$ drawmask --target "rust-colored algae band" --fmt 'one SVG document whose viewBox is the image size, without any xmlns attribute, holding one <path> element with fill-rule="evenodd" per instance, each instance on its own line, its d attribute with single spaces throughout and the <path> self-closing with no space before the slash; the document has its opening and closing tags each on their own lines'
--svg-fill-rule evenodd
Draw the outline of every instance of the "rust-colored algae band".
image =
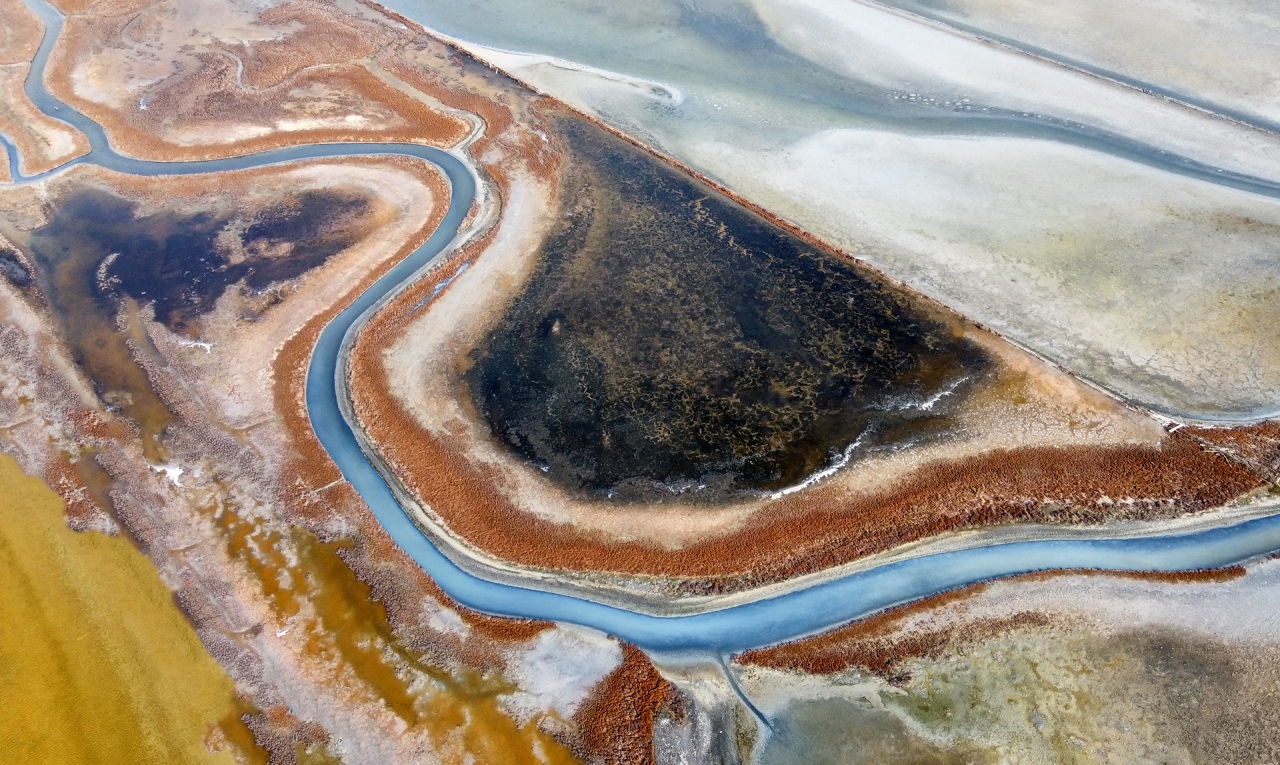
<svg viewBox="0 0 1280 765">
<path fill-rule="evenodd" d="M 653 730 L 659 716 L 665 714 L 678 719 L 684 718 L 684 707 L 679 693 L 674 686 L 660 675 L 641 650 L 631 645 L 622 644 L 624 662 L 598 685 L 574 718 L 583 734 L 584 761 L 591 761 L 590 754 L 597 754 L 613 758 L 606 761 L 640 765 L 653 765 L 656 761 L 653 745 Z"/>
<path fill-rule="evenodd" d="M 550 522 L 521 507 L 512 499 L 498 470 L 469 458 L 470 438 L 461 427 L 445 433 L 428 432 L 392 391 L 383 355 L 401 336 L 417 308 L 466 262 L 484 255 L 489 242 L 483 237 L 470 244 L 370 319 L 351 353 L 351 391 L 358 419 L 397 477 L 457 535 L 492 556 L 530 567 L 670 577 L 670 585 L 687 592 L 708 593 L 735 591 L 817 571 L 942 532 L 1018 521 L 1079 523 L 1166 518 L 1209 508 L 1264 485 L 1255 472 L 1177 432 L 1158 445 L 1048 446 L 997 449 L 961 459 L 940 460 L 891 486 L 851 494 L 837 486 L 822 486 L 772 502 L 741 525 L 715 538 L 708 537 L 676 549 L 643 542 L 611 539 L 596 531 Z M 501 190 L 506 185 L 500 169 L 488 168 Z"/>
<path fill-rule="evenodd" d="M 296 487 L 303 492 L 315 490 L 342 479 L 341 474 L 320 443 L 310 425 L 305 406 L 305 384 L 308 362 L 318 337 L 326 324 L 371 285 L 423 243 L 439 225 L 448 207 L 450 187 L 437 177 L 434 189 L 441 199 L 431 218 L 425 221 L 417 234 L 402 245 L 396 253 L 374 268 L 339 300 L 311 318 L 278 352 L 273 364 L 273 394 L 276 405 L 299 457 L 288 467 L 289 479 L 283 484 L 287 487 Z M 292 507 L 306 506 L 286 487 L 285 499 Z"/>
<path fill-rule="evenodd" d="M 1005 618 L 982 621 L 964 631 L 954 625 L 930 629 L 915 628 L 904 632 L 897 628 L 909 619 L 979 595 L 988 587 L 988 583 L 980 583 L 899 606 L 822 634 L 767 648 L 748 651 L 735 658 L 736 663 L 785 670 L 799 670 L 815 674 L 827 674 L 859 668 L 891 680 L 899 676 L 896 666 L 907 659 L 936 657 L 949 646 L 982 640 L 1021 627 L 1048 624 L 1049 617 L 1037 611 L 1016 612 Z M 1087 570 L 1051 570 L 1004 578 L 999 581 L 1040 582 L 1063 576 L 1104 576 L 1166 584 L 1207 584 L 1231 581 L 1245 576 L 1246 572 L 1240 565 L 1226 568 L 1180 572 L 1154 572 Z"/>
<path fill-rule="evenodd" d="M 417 143 L 444 148 L 456 145 L 471 132 L 468 122 L 401 91 L 369 70 L 363 62 L 400 38 L 392 29 L 381 25 L 352 23 L 352 17 L 320 5 L 287 3 L 264 13 L 260 21 L 281 26 L 296 24 L 297 35 L 259 41 L 241 59 L 239 76 L 245 87 L 237 86 L 237 60 L 225 55 L 202 55 L 199 65 L 183 72 L 182 88 L 164 88 L 146 98 L 145 107 L 126 109 L 93 101 L 76 91 L 76 67 L 90 61 L 107 39 L 121 40 L 125 26 L 164 12 L 157 6 L 135 5 L 135 11 L 85 15 L 90 9 L 78 2 L 54 3 L 69 17 L 46 69 L 46 82 L 55 96 L 103 126 L 115 145 L 130 155 L 169 161 L 198 160 L 247 154 L 291 145 L 340 142 Z M 325 100 L 307 98 L 308 92 L 324 92 L 343 104 L 337 115 L 357 113 L 374 118 L 352 123 L 333 118 L 335 110 Z M 235 115 L 235 122 L 217 122 L 224 115 Z"/>
<path fill-rule="evenodd" d="M 1263 484 L 1253 473 L 1175 434 L 1159 448 L 1127 446 L 999 450 L 981 456 L 936 464 L 889 490 L 850 497 L 822 489 L 786 498 L 733 533 L 673 551 L 639 543 L 617 543 L 541 519 L 512 505 L 482 468 L 467 461 L 463 445 L 434 437 L 418 426 L 389 389 L 379 351 L 387 334 L 396 332 L 413 304 L 403 299 L 372 318 L 352 354 L 353 391 L 360 420 L 402 481 L 460 536 L 489 553 L 518 564 L 581 571 L 600 571 L 697 579 L 688 588 L 701 593 L 733 591 L 813 572 L 949 530 L 1017 521 L 1072 522 L 1157 518 L 1212 507 Z M 426 293 L 452 272 L 444 268 L 415 287 L 414 294 Z M 1109 498 L 1137 497 L 1133 505 L 1119 506 Z"/>
<path fill-rule="evenodd" d="M 0 762 L 33 765 L 37 763 L 235 763 L 228 740 L 243 740 L 239 730 L 219 731 L 218 721 L 232 728 L 244 728 L 235 712 L 234 684 L 207 652 L 150 561 L 123 538 L 70 530 L 64 521 L 62 500 L 37 478 L 25 476 L 13 459 L 0 453 L 0 600 Z M 221 751 L 209 751 L 207 744 L 221 746 Z"/>
<path fill-rule="evenodd" d="M 1270 421 L 1246 427 L 1227 428 L 1187 427 L 1180 431 L 1209 449 L 1223 453 L 1249 467 L 1273 484 L 1280 482 L 1280 422 Z"/>
</svg>

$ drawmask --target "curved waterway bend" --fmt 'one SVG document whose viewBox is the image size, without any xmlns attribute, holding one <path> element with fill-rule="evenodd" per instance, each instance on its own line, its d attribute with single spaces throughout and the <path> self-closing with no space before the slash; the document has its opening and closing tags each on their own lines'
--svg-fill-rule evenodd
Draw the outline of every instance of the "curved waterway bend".
<svg viewBox="0 0 1280 765">
<path fill-rule="evenodd" d="M 212 173 L 314 158 L 398 154 L 420 158 L 441 167 L 452 185 L 451 205 L 443 223 L 430 239 L 367 290 L 324 328 L 308 369 L 306 398 L 311 421 L 322 444 L 389 534 L 452 597 L 467 607 L 493 614 L 573 623 L 601 630 L 651 651 L 733 653 L 817 633 L 891 606 L 993 578 L 1041 570 L 1071 568 L 1152 571 L 1173 571 L 1226 566 L 1280 549 L 1280 513 L 1189 533 L 1120 539 L 1039 540 L 994 544 L 896 561 L 759 600 L 699 614 L 667 617 L 641 613 L 556 592 L 495 582 L 464 571 L 442 553 L 414 523 L 362 451 L 350 424 L 343 416 L 337 394 L 344 339 L 381 300 L 415 278 L 451 246 L 476 192 L 476 178 L 463 160 L 448 152 L 413 144 L 323 144 L 294 147 L 226 159 L 188 162 L 145 161 L 124 156 L 112 149 L 100 125 L 53 98 L 43 86 L 44 66 L 62 22 L 62 16 L 41 0 L 25 1 L 45 21 L 47 31 L 25 87 L 41 111 L 78 128 L 88 136 L 93 151 L 52 173 L 74 164 L 90 163 L 125 173 L 147 176 Z M 26 183 L 49 175 L 21 176 L 14 144 L 3 138 L 16 183 Z"/>
</svg>

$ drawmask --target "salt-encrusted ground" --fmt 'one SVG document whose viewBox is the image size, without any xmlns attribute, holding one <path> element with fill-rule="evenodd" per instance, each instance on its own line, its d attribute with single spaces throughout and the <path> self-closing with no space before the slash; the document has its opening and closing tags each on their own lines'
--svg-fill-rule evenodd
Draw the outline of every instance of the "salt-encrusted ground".
<svg viewBox="0 0 1280 765">
<path fill-rule="evenodd" d="M 411 161 L 317 163 L 249 176 L 138 183 L 85 169 L 47 186 L 4 193 L 5 230 L 20 244 L 77 183 L 111 188 L 140 202 L 139 211 L 257 208 L 281 190 L 340 189 L 377 198 L 374 232 L 315 271 L 267 291 L 229 290 L 195 330 L 175 334 L 135 302 L 116 313 L 133 362 L 170 416 L 159 450 L 149 454 L 121 412 L 130 391 L 97 389 L 77 366 L 7 240 L 0 298 L 2 445 L 61 492 L 77 528 L 128 532 L 147 549 L 209 647 L 242 691 L 243 721 L 279 762 L 327 752 L 348 762 L 546 760 L 645 761 L 656 718 L 665 754 L 690 759 L 712 727 L 750 746 L 751 713 L 698 708 L 700 683 L 736 702 L 715 665 L 663 666 L 690 691 L 683 701 L 635 649 L 575 628 L 494 620 L 456 608 L 385 537 L 312 440 L 299 399 L 310 338 L 346 297 L 429 229 L 445 194 L 434 172 Z M 480 52 L 691 163 L 740 192 L 1056 359 L 1145 402 L 1241 413 L 1276 390 L 1269 274 L 1276 213 L 1273 200 L 1173 172 L 1158 152 L 1139 164 L 1102 145 L 1046 131 L 1057 117 L 1247 172 L 1276 175 L 1275 139 L 1119 88 L 861 7 L 777 2 L 754 11 L 738 4 L 615 6 L 566 25 L 533 2 L 483 20 L 510 38 L 479 42 L 526 50 L 569 29 L 553 58 Z M 398 22 L 356 3 L 196 4 L 108 2 L 90 9 L 66 0 L 69 34 L 54 59 L 50 87 L 103 121 L 117 145 L 146 156 L 200 157 L 314 140 L 414 140 L 449 147 L 479 136 L 474 152 L 500 192 L 504 221 L 468 253 L 479 258 L 393 345 L 370 347 L 419 436 L 465 433 L 465 405 L 442 409 L 439 359 L 468 349 L 433 321 L 471 331 L 518 285 L 555 200 L 533 97 Z M 839 750 L 849 729 L 906 736 L 907 746 L 982 757 L 1000 738 L 1012 758 L 1220 759 L 1237 742 L 1270 746 L 1230 715 L 1263 709 L 1274 648 L 1269 563 L 1237 584 L 1156 585 L 1090 580 L 1037 590 L 992 588 L 972 609 L 905 627 L 905 641 L 953 630 L 901 665 L 904 697 L 867 673 L 836 679 L 852 702 L 801 710 L 807 699 L 828 699 L 832 680 L 745 670 L 745 687 L 769 716 Z M 1097 458 L 1159 443 L 1203 469 L 1195 500 L 1213 483 L 1241 491 L 1263 484 L 1260 476 L 1164 434 L 1154 422 L 975 329 L 1000 363 L 1000 381 L 968 409 L 964 439 L 871 461 L 832 482 L 840 500 L 870 501 L 939 458 L 966 458 L 1004 448 L 1070 444 Z M 675 549 L 737 527 L 755 508 L 701 515 L 614 513 L 563 503 L 493 449 L 481 455 L 514 477 L 502 486 L 531 517 L 588 532 L 602 561 L 616 556 L 611 540 L 646 543 L 649 564 Z M 2 51 L 22 67 L 21 15 L 5 12 Z M 1029 461 L 978 476 L 1018 474 L 1031 491 L 1046 462 Z M 1196 697 L 1214 701 L 1222 715 L 1187 721 L 1180 710 Z M 1026 666 L 1075 672 L 1056 686 L 1027 681 Z M 1210 675 L 1230 680 L 1181 697 L 1175 683 Z M 788 762 L 782 736 L 758 745 L 763 761 Z M 67 152 L 43 124 L 31 132 L 65 157 Z M 1118 671 L 1103 682 L 1078 669 L 1097 665 Z M 1074 471 L 1092 476 L 1117 466 L 1093 461 Z M 711 564 L 734 560 L 731 548 L 709 548 Z M 999 633 L 965 632 L 965 624 L 1004 624 Z M 972 113 L 1013 118 L 969 127 Z M 1192 623 L 1222 607 L 1222 626 Z M 439 8 L 445 15 L 475 13 L 464 3 Z M 1014 625 L 1008 619 L 1028 611 L 1049 615 Z"/>
<path fill-rule="evenodd" d="M 214 176 L 135 178 L 83 166 L 36 185 L 0 187 L 0 447 L 61 494 L 74 528 L 129 536 L 149 555 L 207 649 L 235 684 L 234 709 L 191 745 L 214 747 L 245 761 L 440 762 L 570 762 L 577 752 L 613 751 L 619 733 L 602 722 L 653 713 L 654 705 L 623 707 L 609 696 L 619 671 L 642 676 L 648 663 L 604 636 L 569 633 L 550 624 L 492 619 L 460 609 L 394 547 L 315 442 L 301 403 L 301 387 L 314 334 L 350 298 L 435 229 L 450 193 L 435 167 L 404 157 L 306 162 Z M 484 88 L 487 70 L 452 58 L 448 49 L 365 7 L 233 4 L 189 16 L 185 7 L 117 4 L 75 9 L 48 84 L 102 117 L 113 144 L 140 154 L 170 158 L 223 155 L 276 145 L 353 137 L 459 147 L 483 126 L 476 116 L 442 105 L 435 95 L 509 119 Z M 311 194 L 356 203 L 363 215 L 313 222 L 312 235 L 345 226 L 346 245 L 301 274 L 256 289 L 236 282 L 178 324 L 125 293 L 111 266 L 167 250 L 175 233 L 163 221 L 192 220 L 187 263 L 179 246 L 159 279 L 210 263 L 227 269 L 247 258 L 290 259 L 295 241 L 250 242 L 249 228 L 283 231 Z M 50 241 L 76 242 L 68 209 L 75 199 L 114 200 L 111 213 L 88 221 L 116 226 L 128 246 L 88 266 L 88 281 L 61 265 L 86 259 L 93 246 L 48 247 Z M 19 25 L 25 15 L 5 6 L 0 44 L 5 55 L 30 56 L 39 35 Z M 206 253 L 198 235 L 211 221 L 229 221 Z M 240 78 L 222 76 L 232 52 L 245 64 Z M 23 161 L 41 159 L 39 151 L 19 141 Z M 574 663 L 579 671 L 567 685 L 560 670 Z M 354 87 L 373 77 L 381 87 Z M 334 27 L 356 30 L 340 40 Z"/>
<path fill-rule="evenodd" d="M 1280 119 L 1280 85 L 1273 73 L 1280 31 L 1280 12 L 1268 0 L 1233 0 L 1211 4 L 1194 0 L 1139 0 L 1123 3 L 1089 0 L 1068 4 L 1013 0 L 958 0 L 944 4 L 904 0 L 895 0 L 891 5 L 1032 47 L 1045 55 L 1160 88 L 1174 97 L 1193 100 L 1202 105 L 1235 111 L 1243 118 L 1274 123 Z"/>
<path fill-rule="evenodd" d="M 735 191 L 1072 369 L 1142 403 L 1193 416 L 1248 419 L 1274 410 L 1280 388 L 1280 360 L 1265 333 L 1276 319 L 1272 277 L 1277 201 L 1218 184 L 1231 170 L 1277 181 L 1278 136 L 868 4 L 773 0 L 686 5 L 674 2 L 592 11 L 585 2 L 559 5 L 555 24 L 540 21 L 539 4 L 506 0 L 496 19 L 467 2 L 418 7 L 393 1 L 392 6 L 459 40 L 476 54 L 725 182 Z M 1122 12 L 1127 25 L 1144 33 L 1110 35 L 1094 45 L 1142 56 L 1168 19 L 1146 26 L 1138 9 Z M 1234 19 L 1194 27 L 1204 46 L 1231 50 L 1235 31 L 1257 12 L 1232 5 L 1213 14 Z M 1217 79 L 1216 91 L 1267 104 L 1248 76 Z M 1254 43 L 1242 68 L 1276 68 L 1276 48 Z M 1174 38 L 1162 47 L 1192 68 Z M 1194 180 L 1178 157 L 1204 163 Z M 1217 77 L 1210 63 L 1195 71 L 1202 80 Z"/>
<path fill-rule="evenodd" d="M 1243 577 L 1191 583 L 1166 583 L 1099 576 L 1040 577 L 999 582 L 848 631 L 842 649 L 832 645 L 809 656 L 799 643 L 786 663 L 768 659 L 736 668 L 746 693 L 771 721 L 775 730 L 756 741 L 756 763 L 860 763 L 915 756 L 929 762 L 1093 763 L 1098 762 L 1256 762 L 1272 760 L 1280 749 L 1275 726 L 1276 662 L 1280 641 L 1275 612 L 1278 563 L 1269 561 L 1253 565 Z"/>
</svg>

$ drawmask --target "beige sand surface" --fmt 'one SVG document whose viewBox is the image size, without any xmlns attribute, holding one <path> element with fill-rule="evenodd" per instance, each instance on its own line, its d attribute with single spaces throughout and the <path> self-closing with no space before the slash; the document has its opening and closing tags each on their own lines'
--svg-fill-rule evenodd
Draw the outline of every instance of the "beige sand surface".
<svg viewBox="0 0 1280 765">
<path fill-rule="evenodd" d="M 303 0 L 272 6 L 243 2 L 217 2 L 134 4 L 107 3 L 94 6 L 92 12 L 70 16 L 50 62 L 47 80 L 54 93 L 102 123 L 114 142 L 130 154 L 166 159 L 187 159 L 248 152 L 303 142 L 330 141 L 405 141 L 452 147 L 471 133 L 474 126 L 464 115 L 384 74 L 379 67 L 366 64 L 387 46 L 414 38 L 402 26 L 364 7 L 359 15 L 349 15 L 330 5 Z"/>
<path fill-rule="evenodd" d="M 19 150 L 21 172 L 26 175 L 34 175 L 54 168 L 89 151 L 88 141 L 79 131 L 61 122 L 48 117 L 35 108 L 22 89 L 30 68 L 28 64 L 19 63 L 0 66 L 0 130 L 12 139 Z"/>
</svg>

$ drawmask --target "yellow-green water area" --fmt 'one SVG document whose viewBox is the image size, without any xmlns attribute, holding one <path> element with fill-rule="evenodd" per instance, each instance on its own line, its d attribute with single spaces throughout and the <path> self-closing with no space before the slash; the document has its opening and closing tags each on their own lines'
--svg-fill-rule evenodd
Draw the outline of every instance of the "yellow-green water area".
<svg viewBox="0 0 1280 765">
<path fill-rule="evenodd" d="M 304 621 L 307 654 L 326 666 L 349 668 L 367 690 L 403 720 L 411 731 L 425 729 L 438 748 L 438 759 L 444 763 L 484 763 L 488 765 L 572 765 L 577 762 L 569 748 L 541 728 L 535 718 L 520 724 L 502 711 L 498 697 L 515 689 L 502 677 L 464 668 L 455 673 L 433 665 L 399 643 L 383 604 L 375 599 L 369 585 L 360 580 L 338 553 L 351 543 L 344 541 L 324 542 L 305 529 L 291 529 L 289 538 L 239 515 L 231 506 L 221 506 L 214 519 L 226 535 L 229 555 L 244 562 L 262 585 L 263 592 L 283 623 L 297 618 L 308 601 L 315 616 Z"/>
<path fill-rule="evenodd" d="M 14 460 L 0 453 L 0 763 L 148 764 L 153 763 L 235 763 L 231 751 L 209 752 L 204 742 L 221 719 L 238 728 L 233 682 L 206 651 L 149 560 L 122 537 L 70 530 L 64 523 L 62 500 L 39 479 L 24 475 Z"/>
</svg>

